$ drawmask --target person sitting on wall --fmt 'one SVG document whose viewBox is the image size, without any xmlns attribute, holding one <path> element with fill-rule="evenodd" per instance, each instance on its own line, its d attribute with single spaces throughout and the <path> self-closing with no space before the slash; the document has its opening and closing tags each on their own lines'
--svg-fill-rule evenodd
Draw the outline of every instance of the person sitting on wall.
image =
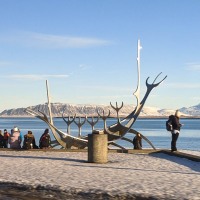
<svg viewBox="0 0 200 200">
<path fill-rule="evenodd" d="M 36 145 L 35 138 L 32 132 L 33 131 L 27 131 L 29 132 L 25 135 L 24 136 L 23 149 L 38 149 L 38 146 Z"/>
<path fill-rule="evenodd" d="M 8 140 L 10 136 L 10 135 L 7 130 L 8 129 L 4 129 L 4 148 L 8 148 Z"/>
<path fill-rule="evenodd" d="M 2 135 L 2 131 L 0 129 L 0 148 L 3 148 L 4 146 L 4 136 Z"/>
<path fill-rule="evenodd" d="M 45 130 L 41 137 L 40 138 L 39 142 L 39 146 L 41 149 L 50 148 L 51 146 L 50 147 L 51 141 L 51 139 L 49 133 L 49 129 L 48 128 L 46 129 Z"/>
<path fill-rule="evenodd" d="M 22 136 L 20 131 L 18 127 L 14 127 L 12 130 L 11 134 L 9 138 L 9 142 L 11 150 L 12 149 L 21 149 Z"/>
<path fill-rule="evenodd" d="M 137 133 L 135 137 L 134 136 L 133 141 L 134 149 L 142 149 L 142 138 L 140 134 L 141 133 Z"/>
</svg>

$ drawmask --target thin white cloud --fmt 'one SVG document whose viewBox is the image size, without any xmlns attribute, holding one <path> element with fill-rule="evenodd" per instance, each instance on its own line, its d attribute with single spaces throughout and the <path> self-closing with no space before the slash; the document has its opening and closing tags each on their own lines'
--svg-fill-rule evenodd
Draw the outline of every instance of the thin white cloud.
<svg viewBox="0 0 200 200">
<path fill-rule="evenodd" d="M 12 75 L 6 76 L 7 78 L 19 80 L 45 80 L 49 78 L 67 78 L 70 76 L 68 75 L 45 75 L 29 74 L 25 75 L 15 74 L 16 75 Z"/>
<path fill-rule="evenodd" d="M 110 91 L 108 92 L 113 91 L 126 92 L 133 93 L 132 89 L 133 91 L 133 89 L 127 87 L 123 87 L 122 85 L 122 87 L 116 86 L 106 86 L 96 85 L 92 84 L 94 85 L 81 85 L 78 87 L 86 90 L 94 90 L 92 89 L 100 91 L 101 90 L 106 91 Z"/>
<path fill-rule="evenodd" d="M 32 38 L 38 41 L 39 41 L 44 44 L 49 45 L 53 45 L 54 47 L 61 48 L 66 48 L 70 47 L 77 48 L 83 47 L 98 46 L 106 45 L 109 43 L 108 41 L 94 38 L 88 38 L 76 37 L 62 36 L 50 35 L 44 34 L 40 34 L 34 33 L 33 35 L 32 33 Z"/>
<path fill-rule="evenodd" d="M 193 71 L 200 71 L 200 63 L 187 63 L 186 66 L 187 69 Z"/>
<path fill-rule="evenodd" d="M 194 97 L 191 98 L 191 99 L 196 101 L 200 101 L 200 97 L 198 96 Z"/>
<path fill-rule="evenodd" d="M 40 33 L 30 32 L 18 32 L 11 35 L 1 36 L 1 41 L 3 41 L 18 43 L 21 45 L 25 45 L 38 47 L 45 48 L 83 48 L 97 46 L 103 46 L 111 44 L 111 42 L 107 40 L 95 38 L 87 37 L 79 37 L 64 35 L 66 36 L 60 35 L 44 34 Z M 2 38 L 3 36 L 4 40 Z"/>
<path fill-rule="evenodd" d="M 11 62 L 4 61 L 0 61 L 0 67 L 3 67 L 8 66 L 12 64 Z"/>
<path fill-rule="evenodd" d="M 89 66 L 84 64 L 80 64 L 79 67 L 81 70 L 85 70 L 91 68 Z"/>
<path fill-rule="evenodd" d="M 98 95 L 96 96 L 80 96 L 79 99 L 86 100 L 96 100 L 94 101 L 99 100 L 97 101 L 101 100 L 111 102 L 115 104 L 115 102 L 118 102 L 118 104 L 125 99 L 133 100 L 134 103 L 133 95 L 107 95 L 109 96 L 103 95 Z"/>
<path fill-rule="evenodd" d="M 198 83 L 192 83 L 194 84 L 188 83 L 170 83 L 166 85 L 163 87 L 168 87 L 178 89 L 195 89 L 200 88 L 200 84 Z"/>
</svg>

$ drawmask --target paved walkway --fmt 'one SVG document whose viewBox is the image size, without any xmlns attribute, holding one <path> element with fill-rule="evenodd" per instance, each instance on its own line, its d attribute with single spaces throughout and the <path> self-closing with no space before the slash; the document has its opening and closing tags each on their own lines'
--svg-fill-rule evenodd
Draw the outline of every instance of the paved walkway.
<svg viewBox="0 0 200 200">
<path fill-rule="evenodd" d="M 200 200 L 200 162 L 198 162 L 187 159 L 169 155 L 165 153 L 157 153 L 143 154 L 141 151 L 136 154 L 114 153 L 109 152 L 108 157 L 109 163 L 103 164 L 87 163 L 87 151 L 78 152 L 54 151 L 18 151 L 4 150 L 0 152 L 1 168 L 3 169 L 0 176 L 1 190 L 5 192 L 5 187 L 10 187 L 14 189 L 18 188 L 20 192 L 13 192 L 21 197 L 27 192 L 30 192 L 32 199 L 37 192 L 41 192 L 40 199 L 79 199 L 89 199 L 115 199 L 189 199 Z M 23 193 L 20 188 L 26 189 Z M 1 188 L 3 184 L 4 189 Z"/>
</svg>

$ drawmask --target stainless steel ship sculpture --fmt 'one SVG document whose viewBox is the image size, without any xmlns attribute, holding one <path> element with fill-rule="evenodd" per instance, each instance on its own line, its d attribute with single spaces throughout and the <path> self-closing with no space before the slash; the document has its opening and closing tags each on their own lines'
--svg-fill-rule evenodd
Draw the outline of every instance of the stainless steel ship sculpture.
<svg viewBox="0 0 200 200">
<path fill-rule="evenodd" d="M 108 135 L 108 145 L 113 145 L 123 149 L 126 149 L 115 142 L 120 139 L 132 143 L 132 141 L 124 136 L 128 133 L 137 134 L 138 132 L 131 128 L 137 119 L 152 89 L 156 87 L 166 79 L 167 75 L 159 82 L 155 83 L 157 79 L 161 73 L 157 75 L 157 76 L 151 84 L 148 83 L 149 77 L 146 80 L 146 85 L 147 89 L 145 94 L 142 100 L 140 102 L 140 52 L 141 48 L 140 44 L 140 40 L 138 40 L 137 59 L 138 79 L 137 88 L 134 94 L 137 100 L 137 105 L 129 115 L 121 120 L 119 116 L 119 112 L 123 105 L 123 101 L 119 108 L 118 105 L 114 106 L 110 103 L 111 107 L 116 111 L 117 117 L 117 122 L 112 125 L 107 127 L 106 122 L 107 119 L 110 115 L 110 109 L 108 115 L 105 115 L 104 110 L 102 115 L 97 109 L 98 116 L 102 119 L 104 123 L 104 127 L 101 131 Z M 91 132 L 94 130 L 94 125 L 98 122 L 99 118 L 95 121 L 94 121 L 93 117 L 91 122 L 86 116 L 83 122 L 81 122 L 81 118 L 79 116 L 79 122 L 75 122 L 76 114 L 72 119 L 68 116 L 68 121 L 64 116 L 64 111 L 62 117 L 66 123 L 68 127 L 66 133 L 60 130 L 54 126 L 53 119 L 51 111 L 51 105 L 49 95 L 48 82 L 46 81 L 48 103 L 49 117 L 44 113 L 39 110 L 36 112 L 30 109 L 26 109 L 26 112 L 44 121 L 50 128 L 55 138 L 52 142 L 52 147 L 55 147 L 59 145 L 63 148 L 77 148 L 81 149 L 87 147 L 88 143 L 87 136 L 81 137 L 81 127 L 86 121 L 90 124 L 92 129 Z M 70 123 L 75 123 L 78 127 L 79 130 L 78 137 L 72 136 L 70 133 Z M 142 138 L 154 149 L 156 148 L 153 145 L 145 136 L 140 133 Z"/>
</svg>

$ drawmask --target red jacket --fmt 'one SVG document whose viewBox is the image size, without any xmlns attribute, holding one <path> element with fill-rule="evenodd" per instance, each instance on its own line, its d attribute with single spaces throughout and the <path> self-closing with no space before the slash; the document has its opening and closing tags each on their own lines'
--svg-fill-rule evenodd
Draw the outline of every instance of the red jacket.
<svg viewBox="0 0 200 200">
<path fill-rule="evenodd" d="M 8 139 L 10 135 L 7 131 L 5 134 L 4 132 L 4 139 L 7 140 L 8 140 Z"/>
</svg>

